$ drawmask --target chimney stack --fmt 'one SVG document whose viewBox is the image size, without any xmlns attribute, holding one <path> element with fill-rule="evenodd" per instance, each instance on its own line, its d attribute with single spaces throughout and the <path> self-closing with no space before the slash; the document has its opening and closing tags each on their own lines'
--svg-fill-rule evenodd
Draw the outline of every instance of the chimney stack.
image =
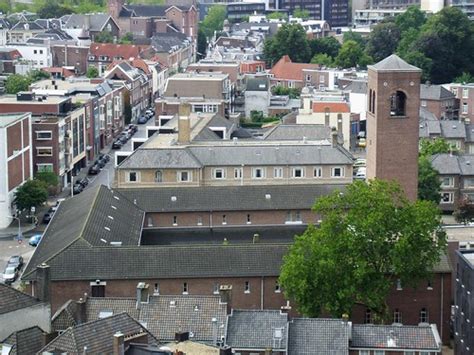
<svg viewBox="0 0 474 355">
<path fill-rule="evenodd" d="M 333 127 L 331 131 L 331 144 L 333 148 L 337 147 L 338 143 L 338 133 L 335 127 Z"/>
<path fill-rule="evenodd" d="M 220 301 L 221 304 L 227 304 L 227 312 L 229 315 L 230 311 L 230 306 L 232 289 L 232 285 L 221 285 L 219 289 Z"/>
<path fill-rule="evenodd" d="M 79 299 L 76 303 L 76 319 L 78 320 L 78 324 L 81 324 L 86 322 L 87 320 L 86 312 L 87 294 L 84 294 L 84 297 Z"/>
<path fill-rule="evenodd" d="M 191 128 L 190 121 L 191 105 L 187 103 L 183 103 L 185 104 L 180 104 L 179 108 L 178 119 L 178 144 L 189 144 L 190 142 Z"/>
<path fill-rule="evenodd" d="M 145 282 L 140 282 L 137 284 L 136 293 L 136 308 L 140 310 L 141 304 L 142 303 L 147 303 L 149 300 L 149 295 L 148 291 L 149 285 L 144 283 Z"/>
<path fill-rule="evenodd" d="M 46 302 L 50 302 L 50 269 L 49 265 L 43 263 L 37 267 L 36 276 L 37 290 L 37 296 L 41 301 Z"/>
<path fill-rule="evenodd" d="M 287 304 L 283 306 L 281 306 L 280 311 L 281 314 L 289 314 L 290 310 L 291 312 L 292 306 L 291 308 L 290 303 L 291 302 L 287 301 Z"/>
<path fill-rule="evenodd" d="M 113 335 L 113 355 L 123 355 L 125 354 L 124 345 L 124 335 L 120 332 L 118 332 Z"/>
</svg>

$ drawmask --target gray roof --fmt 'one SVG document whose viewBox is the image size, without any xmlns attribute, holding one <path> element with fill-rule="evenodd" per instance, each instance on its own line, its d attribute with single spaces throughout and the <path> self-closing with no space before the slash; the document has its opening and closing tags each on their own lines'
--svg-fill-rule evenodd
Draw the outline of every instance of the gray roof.
<svg viewBox="0 0 474 355">
<path fill-rule="evenodd" d="M 45 231 L 42 240 L 36 249 L 24 272 L 24 277 L 35 270 L 36 266 L 52 258 L 64 249 L 80 242 L 89 246 L 103 246 L 108 245 L 112 248 L 111 242 L 118 242 L 124 245 L 139 245 L 141 234 L 141 227 L 144 216 L 144 212 L 120 194 L 112 191 L 102 185 L 91 188 L 76 196 L 61 203 L 52 220 Z"/>
<path fill-rule="evenodd" d="M 455 97 L 454 93 L 446 89 L 441 85 L 424 84 L 420 84 L 420 99 L 423 100 L 435 100 L 454 99 Z"/>
<path fill-rule="evenodd" d="M 200 168 L 202 165 L 190 151 L 186 148 L 175 148 L 171 149 L 138 149 L 120 164 L 119 168 L 128 169 L 177 168 L 175 169 L 186 168 Z"/>
<path fill-rule="evenodd" d="M 440 121 L 439 121 L 441 128 L 442 133 L 442 137 L 450 139 L 462 138 L 466 138 L 466 134 L 465 123 L 461 121 L 444 120 Z"/>
<path fill-rule="evenodd" d="M 172 48 L 177 46 L 181 47 L 185 44 L 189 44 L 189 42 L 186 35 L 180 32 L 170 32 L 166 33 L 161 33 L 154 35 L 151 39 L 151 45 L 158 53 L 163 52 L 169 52 Z"/>
<path fill-rule="evenodd" d="M 45 29 L 38 24 L 34 22 L 21 22 L 23 21 L 16 23 L 10 30 L 10 31 L 14 31 L 23 30 L 28 31 L 26 30 L 35 31 L 43 30 Z"/>
<path fill-rule="evenodd" d="M 264 350 L 271 347 L 274 351 L 282 350 L 286 350 L 287 338 L 287 329 L 288 315 L 280 312 L 279 310 L 233 310 L 231 315 L 228 318 L 227 338 L 226 343 L 234 349 L 247 349 L 252 350 L 259 349 Z M 281 337 L 275 337 L 277 331 Z"/>
<path fill-rule="evenodd" d="M 200 141 L 219 140 L 223 140 L 215 132 L 210 129 L 210 127 L 225 127 L 228 133 L 232 133 L 235 129 L 235 124 L 231 121 L 222 117 L 218 113 L 211 118 L 211 119 L 206 125 L 193 139 L 193 141 Z"/>
<path fill-rule="evenodd" d="M 456 175 L 469 176 L 474 175 L 474 155 L 468 154 L 454 155 L 456 154 L 435 154 L 431 159 L 432 166 L 442 175 Z"/>
<path fill-rule="evenodd" d="M 22 355 L 35 354 L 44 346 L 43 342 L 45 333 L 37 326 L 17 331 L 13 333 L 4 340 L 2 341 L 3 345 L 11 345 L 11 350 L 7 353 L 10 355 Z"/>
<path fill-rule="evenodd" d="M 110 15 L 103 13 L 97 13 L 93 14 L 71 14 L 64 26 L 64 28 L 73 29 L 79 29 L 85 27 L 86 17 L 89 17 L 89 29 L 92 31 L 102 31 L 104 27 L 110 19 L 112 19 Z"/>
<path fill-rule="evenodd" d="M 421 69 L 409 64 L 395 54 L 393 54 L 388 57 L 373 65 L 368 66 L 368 70 L 369 69 L 376 71 L 410 71 L 421 72 Z"/>
<path fill-rule="evenodd" d="M 58 309 L 53 316 L 51 320 L 51 324 L 52 330 L 57 332 L 59 331 L 63 331 L 68 328 L 76 326 L 79 322 L 76 318 L 78 311 L 78 303 L 72 300 L 69 300 Z"/>
<path fill-rule="evenodd" d="M 92 321 L 97 320 L 103 318 L 100 312 L 109 312 L 113 315 L 125 312 L 136 320 L 139 320 L 140 310 L 136 308 L 137 303 L 136 298 L 104 297 L 88 297 L 85 302 L 86 316 L 86 321 Z"/>
<path fill-rule="evenodd" d="M 315 349 L 318 349 L 317 354 L 324 355 L 342 355 L 349 354 L 349 348 L 350 329 L 349 324 L 340 319 L 306 318 L 295 318 L 289 324 L 289 332 L 288 355 L 315 355 Z"/>
<path fill-rule="evenodd" d="M 474 124 L 466 124 L 465 128 L 466 130 L 466 142 L 470 143 L 474 142 Z"/>
<path fill-rule="evenodd" d="M 168 9 L 170 9 L 171 5 L 159 5 L 129 4 L 125 4 L 122 8 L 119 16 L 122 17 L 165 17 Z M 172 5 L 179 9 L 184 11 L 189 10 L 190 6 L 186 6 Z"/>
<path fill-rule="evenodd" d="M 77 354 L 82 353 L 85 347 L 87 347 L 87 352 L 96 354 L 100 353 L 104 354 L 113 352 L 113 337 L 118 331 L 126 337 L 142 333 L 148 335 L 148 343 L 157 343 L 157 340 L 141 325 L 126 313 L 122 313 L 117 315 L 94 321 L 81 324 L 67 330 L 52 341 L 41 350 L 41 352 L 64 352 Z"/>
<path fill-rule="evenodd" d="M 351 349 L 356 348 L 368 348 L 381 349 L 385 348 L 395 351 L 398 349 L 402 349 L 422 351 L 440 351 L 440 339 L 436 337 L 431 326 L 411 326 L 407 325 L 401 326 L 384 325 L 354 324 L 352 327 L 352 334 Z M 389 339 L 393 340 L 389 344 Z"/>
<path fill-rule="evenodd" d="M 24 293 L 17 290 L 10 286 L 0 283 L 0 314 L 3 314 L 15 311 L 21 309 L 26 308 L 37 305 L 42 304 L 42 302 L 36 298 Z"/>
<path fill-rule="evenodd" d="M 287 210 L 310 209 L 318 197 L 325 196 L 338 189 L 343 190 L 345 185 L 311 184 L 309 185 L 283 185 L 239 186 L 219 186 L 181 187 L 159 188 L 141 188 L 117 189 L 121 194 L 134 201 L 142 209 L 147 212 L 200 211 L 235 211 L 244 210 L 248 211 L 263 210 Z"/>
<path fill-rule="evenodd" d="M 246 91 L 262 91 L 266 92 L 269 91 L 269 81 L 267 77 L 258 77 L 254 78 L 251 78 L 247 79 L 246 84 Z"/>
<path fill-rule="evenodd" d="M 367 94 L 367 89 L 368 85 L 367 80 L 353 80 L 352 82 L 345 87 L 344 86 L 344 91 L 350 91 L 351 93 L 366 94 Z"/>
<path fill-rule="evenodd" d="M 305 138 L 309 140 L 327 140 L 331 139 L 331 127 L 325 125 L 311 124 L 281 124 L 275 126 L 265 133 L 263 138 L 266 140 L 294 140 L 301 141 Z"/>
</svg>

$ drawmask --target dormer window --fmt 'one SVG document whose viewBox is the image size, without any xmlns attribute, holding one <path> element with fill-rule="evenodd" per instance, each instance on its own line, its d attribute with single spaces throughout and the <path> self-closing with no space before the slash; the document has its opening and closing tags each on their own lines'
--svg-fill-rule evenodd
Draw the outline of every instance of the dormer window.
<svg viewBox="0 0 474 355">
<path fill-rule="evenodd" d="M 393 117 L 401 117 L 406 116 L 406 96 L 404 92 L 400 91 L 396 91 L 395 93 L 390 96 L 390 116 Z"/>
</svg>

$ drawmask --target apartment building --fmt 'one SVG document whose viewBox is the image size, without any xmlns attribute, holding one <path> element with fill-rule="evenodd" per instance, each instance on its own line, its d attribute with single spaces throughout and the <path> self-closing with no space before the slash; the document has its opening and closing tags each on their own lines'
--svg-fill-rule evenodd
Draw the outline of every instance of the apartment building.
<svg viewBox="0 0 474 355">
<path fill-rule="evenodd" d="M 16 211 L 14 207 L 14 194 L 17 188 L 32 177 L 33 173 L 31 125 L 31 113 L 14 113 L 8 114 L 2 113 L 0 116 L 0 141 L 2 143 L 0 147 L 0 228 L 7 228 L 13 220 L 12 216 L 16 215 Z"/>
<path fill-rule="evenodd" d="M 232 102 L 232 86 L 228 74 L 220 73 L 180 73 L 168 78 L 163 96 L 155 100 L 156 115 L 173 115 L 177 113 L 180 105 L 188 102 L 191 106 L 191 112 L 196 113 L 218 113 L 223 116 L 228 116 Z"/>
<path fill-rule="evenodd" d="M 436 116 L 437 119 L 444 120 L 455 120 L 459 118 L 459 100 L 453 92 L 440 85 L 424 84 L 420 84 L 420 102 L 421 106 Z M 457 87 L 455 91 L 459 90 Z"/>
<path fill-rule="evenodd" d="M 73 105 L 71 98 L 62 96 L 37 96 L 31 92 L 21 92 L 16 95 L 5 95 L 0 97 L 0 111 L 4 113 L 11 113 L 28 111 L 32 113 L 33 171 L 52 171 L 59 176 L 61 185 L 66 186 L 70 181 L 71 175 L 86 165 L 86 130 L 85 107 L 81 105 Z"/>
<path fill-rule="evenodd" d="M 451 84 L 450 87 L 451 90 L 455 95 L 459 103 L 459 119 L 467 121 L 474 122 L 474 84 Z"/>
</svg>

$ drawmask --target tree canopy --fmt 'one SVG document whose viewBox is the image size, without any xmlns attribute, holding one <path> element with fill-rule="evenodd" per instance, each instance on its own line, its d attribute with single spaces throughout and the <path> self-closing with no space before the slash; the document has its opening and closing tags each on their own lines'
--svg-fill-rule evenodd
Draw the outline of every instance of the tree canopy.
<svg viewBox="0 0 474 355">
<path fill-rule="evenodd" d="M 110 31 L 102 31 L 104 32 L 100 32 L 94 36 L 94 41 L 98 43 L 113 43 L 114 41 L 114 37 Z"/>
<path fill-rule="evenodd" d="M 27 91 L 31 82 L 28 76 L 26 76 L 18 74 L 9 75 L 5 82 L 5 90 L 7 94 L 15 94 L 21 91 Z"/>
<path fill-rule="evenodd" d="M 466 224 L 471 221 L 474 217 L 474 206 L 468 198 L 465 198 L 460 201 L 453 214 L 455 218 L 456 222 Z"/>
<path fill-rule="evenodd" d="M 309 41 L 309 43 L 313 58 L 316 54 L 326 54 L 334 59 L 338 55 L 341 45 L 338 40 L 333 37 L 326 37 Z"/>
<path fill-rule="evenodd" d="M 268 65 L 273 66 L 282 56 L 287 55 L 295 62 L 309 62 L 311 58 L 311 52 L 304 28 L 300 24 L 292 23 L 284 23 L 279 29 L 275 36 L 266 40 L 264 44 L 264 54 Z"/>
<path fill-rule="evenodd" d="M 409 202 L 397 183 L 378 180 L 373 180 L 368 183 L 357 181 L 350 185 L 342 192 L 336 191 L 329 195 L 318 199 L 312 209 L 323 219 L 319 227 L 309 226 L 302 236 L 298 236 L 285 257 L 279 280 L 285 291 L 285 295 L 296 303 L 299 312 L 306 316 L 313 317 L 319 316 L 323 310 L 339 318 L 343 313 L 350 314 L 356 304 L 365 306 L 382 319 L 387 318 L 387 308 L 385 300 L 396 279 L 408 286 L 415 286 L 422 280 L 428 278 L 432 269 L 439 261 L 441 253 L 445 251 L 446 243 L 445 233 L 440 227 L 441 220 L 439 210 L 434 203 L 427 201 Z"/>
<path fill-rule="evenodd" d="M 372 58 L 366 54 L 360 44 L 352 40 L 344 41 L 338 55 L 335 59 L 336 65 L 343 68 L 347 68 L 358 67 L 365 68 L 369 64 L 373 62 Z"/>
<path fill-rule="evenodd" d="M 453 146 L 445 139 L 440 137 L 433 139 L 428 139 L 424 138 L 420 140 L 419 155 L 428 157 L 436 154 L 447 153 L 452 152 L 458 150 Z"/>
<path fill-rule="evenodd" d="M 276 20 L 283 19 L 285 20 L 289 18 L 288 17 L 287 14 L 283 12 L 276 11 L 266 15 L 267 19 L 272 19 Z"/>
<path fill-rule="evenodd" d="M 19 187 L 15 193 L 14 201 L 16 206 L 18 210 L 29 210 L 33 207 L 38 207 L 42 205 L 46 201 L 48 197 L 48 193 L 46 185 L 43 181 L 38 180 L 34 179 L 35 180 L 29 180 Z"/>
<path fill-rule="evenodd" d="M 215 31 L 221 31 L 223 27 L 224 20 L 226 19 L 226 10 L 225 6 L 221 5 L 213 5 L 209 10 L 203 21 L 201 22 L 200 27 L 207 38 L 213 37 Z"/>
<path fill-rule="evenodd" d="M 400 40 L 400 31 L 397 25 L 392 21 L 386 21 L 374 27 L 374 28 L 370 34 L 369 39 L 367 43 L 366 50 L 367 54 L 372 57 L 375 62 L 382 60 L 392 54 L 396 51 L 398 44 Z"/>
<path fill-rule="evenodd" d="M 89 78 L 97 78 L 99 76 L 99 72 L 97 68 L 94 66 L 89 66 L 86 73 L 86 77 Z"/>
<path fill-rule="evenodd" d="M 200 59 L 204 58 L 206 57 L 207 47 L 207 41 L 206 36 L 202 29 L 200 27 L 198 31 L 197 42 L 197 58 Z"/>
<path fill-rule="evenodd" d="M 428 157 L 424 156 L 420 156 L 418 163 L 418 199 L 422 200 L 431 201 L 434 203 L 438 204 L 441 198 L 441 184 L 439 176 L 439 172 L 433 167 Z"/>
<path fill-rule="evenodd" d="M 296 8 L 293 12 L 293 17 L 300 18 L 304 20 L 309 19 L 310 17 L 310 13 L 308 10 L 299 8 Z"/>
</svg>

